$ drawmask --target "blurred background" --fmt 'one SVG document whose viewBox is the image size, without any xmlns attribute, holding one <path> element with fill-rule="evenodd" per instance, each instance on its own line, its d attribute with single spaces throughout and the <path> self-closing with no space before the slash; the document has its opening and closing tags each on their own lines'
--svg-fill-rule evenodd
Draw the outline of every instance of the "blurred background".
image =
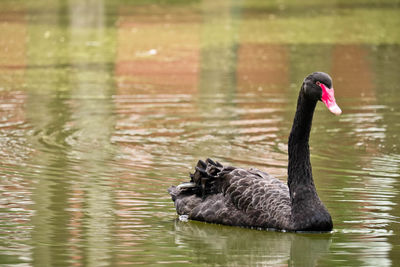
<svg viewBox="0 0 400 267">
<path fill-rule="evenodd" d="M 117 0 L 113 1 L 91 0 L 1 0 L 0 8 L 0 266 L 130 266 L 135 264 L 155 266 L 367 266 L 395 266 L 400 264 L 400 149 L 400 2 L 396 0 L 274 1 L 250 0 Z M 305 76 L 314 71 L 323 71 L 332 75 L 336 99 L 343 112 L 341 117 L 333 116 L 320 104 L 314 117 L 310 148 L 315 182 L 320 196 L 334 219 L 334 232 L 327 234 L 296 234 L 253 230 L 194 222 L 179 222 L 166 189 L 171 185 L 186 181 L 197 160 L 211 157 L 223 163 L 244 167 L 254 166 L 285 181 L 287 164 L 287 140 L 293 119 L 298 91 Z"/>
</svg>

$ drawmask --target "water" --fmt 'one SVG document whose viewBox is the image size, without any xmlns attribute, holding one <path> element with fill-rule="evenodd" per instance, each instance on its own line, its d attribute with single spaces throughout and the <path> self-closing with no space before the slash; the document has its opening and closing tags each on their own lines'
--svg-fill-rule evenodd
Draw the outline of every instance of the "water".
<svg viewBox="0 0 400 267">
<path fill-rule="evenodd" d="M 124 265 L 181 266 L 395 266 L 400 264 L 400 195 L 399 107 L 400 5 L 398 1 L 304 1 L 297 3 L 282 1 L 122 1 L 16 1 L 2 0 L 0 15 L 0 208 L 0 264 L 7 266 L 120 266 Z M 316 70 L 328 72 L 333 78 L 337 101 L 344 113 L 337 118 L 319 104 L 314 118 L 310 147 L 315 182 L 320 196 L 333 217 L 334 231 L 328 234 L 286 233 L 262 231 L 192 222 L 179 221 L 166 190 L 170 185 L 185 181 L 197 160 L 211 157 L 224 163 L 245 167 L 255 166 L 285 181 L 287 162 L 287 141 L 299 88 L 304 76 Z"/>
</svg>

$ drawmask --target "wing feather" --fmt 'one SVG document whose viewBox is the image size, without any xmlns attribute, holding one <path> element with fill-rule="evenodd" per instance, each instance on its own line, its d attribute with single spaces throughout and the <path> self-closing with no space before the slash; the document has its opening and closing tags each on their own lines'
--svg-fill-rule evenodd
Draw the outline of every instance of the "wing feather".
<svg viewBox="0 0 400 267">
<path fill-rule="evenodd" d="M 177 188 L 170 189 L 170 193 L 175 200 L 175 204 L 178 214 L 188 214 L 190 219 L 231 225 L 261 227 L 266 228 L 288 229 L 291 215 L 291 209 L 289 193 L 287 185 L 270 175 L 254 168 L 248 170 L 230 166 L 224 167 L 219 163 L 208 159 L 204 162 L 200 160 L 196 167 L 195 173 L 191 175 L 191 182 L 197 186 L 184 186 Z"/>
</svg>

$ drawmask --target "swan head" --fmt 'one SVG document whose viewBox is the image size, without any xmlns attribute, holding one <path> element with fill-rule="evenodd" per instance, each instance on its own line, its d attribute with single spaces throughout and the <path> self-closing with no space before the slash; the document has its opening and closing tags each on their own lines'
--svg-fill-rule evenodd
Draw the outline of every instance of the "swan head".
<svg viewBox="0 0 400 267">
<path fill-rule="evenodd" d="M 303 83 L 303 92 L 305 96 L 316 101 L 318 100 L 323 102 L 326 106 L 332 113 L 339 116 L 342 112 L 340 108 L 337 104 L 334 95 L 334 91 L 331 77 L 327 74 L 323 72 L 314 72 L 306 77 Z"/>
</svg>

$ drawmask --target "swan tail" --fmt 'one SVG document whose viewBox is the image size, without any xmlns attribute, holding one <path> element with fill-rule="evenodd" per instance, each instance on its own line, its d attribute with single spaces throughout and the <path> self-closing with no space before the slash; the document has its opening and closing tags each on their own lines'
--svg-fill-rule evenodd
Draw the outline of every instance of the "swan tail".
<svg viewBox="0 0 400 267">
<path fill-rule="evenodd" d="M 190 178 L 190 181 L 176 186 L 171 186 L 168 191 L 173 201 L 174 201 L 176 210 L 179 215 L 188 215 L 192 214 L 192 219 L 205 220 L 202 216 L 193 215 L 193 211 L 196 215 L 202 208 L 204 203 L 203 202 L 209 195 L 218 194 L 223 186 L 223 182 L 224 180 L 222 176 L 228 170 L 233 167 L 225 167 L 218 162 L 208 159 L 204 161 L 200 159 L 195 167 L 194 173 L 189 174 Z"/>
<path fill-rule="evenodd" d="M 183 183 L 177 186 L 171 186 L 168 191 L 174 201 L 181 196 L 196 195 L 199 197 L 203 198 L 207 195 L 215 193 L 219 189 L 218 182 L 220 176 L 223 172 L 224 166 L 217 161 L 214 161 L 208 158 L 204 161 L 199 159 L 194 172 L 189 174 L 190 178 L 190 182 Z"/>
<path fill-rule="evenodd" d="M 194 194 L 196 194 L 199 189 L 195 183 L 191 182 L 186 182 L 188 183 L 183 183 L 177 186 L 170 186 L 172 187 L 168 188 L 168 192 L 171 196 L 173 201 L 175 202 L 176 199 L 180 193 L 187 195 Z"/>
</svg>

